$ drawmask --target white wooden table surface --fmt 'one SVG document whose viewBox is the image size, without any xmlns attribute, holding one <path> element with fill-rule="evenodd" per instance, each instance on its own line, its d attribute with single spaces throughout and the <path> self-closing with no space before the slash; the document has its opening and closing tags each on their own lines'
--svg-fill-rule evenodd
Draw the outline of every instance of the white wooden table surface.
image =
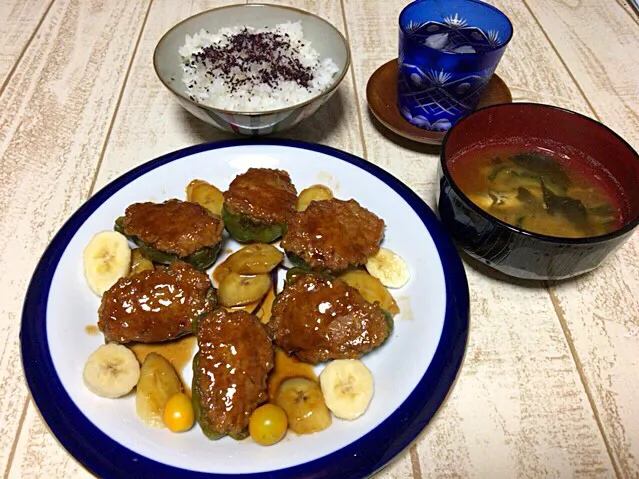
<svg viewBox="0 0 639 479">
<path fill-rule="evenodd" d="M 187 16 L 234 0 L 0 0 L 0 237 L 4 239 L 0 254 L 0 471 L 4 478 L 60 478 L 91 477 L 55 440 L 34 407 L 23 377 L 18 336 L 24 295 L 36 262 L 59 227 L 92 193 L 131 167 L 177 148 L 227 137 L 184 112 L 156 78 L 151 63 L 153 47 L 168 28 Z M 458 477 L 538 477 L 639 478 L 639 233 L 635 235 L 603 268 L 572 281 L 533 286 L 493 279 L 467 265 L 472 304 L 471 331 L 466 357 L 458 381 L 442 409 L 409 450 L 378 475 L 383 478 Z M 490 0 L 510 16 L 516 33 L 497 71 L 510 87 L 515 101 L 532 101 L 564 106 L 602 121 L 639 149 L 639 19 L 632 6 L 622 0 Z M 391 171 L 432 205 L 437 163 L 436 151 L 395 137 L 376 124 L 367 110 L 364 86 L 376 67 L 397 55 L 396 18 L 407 0 L 282 0 L 286 3 L 322 15 L 344 32 L 350 42 L 354 64 L 335 97 L 316 114 L 286 136 L 330 145 L 363 157 Z"/>
</svg>

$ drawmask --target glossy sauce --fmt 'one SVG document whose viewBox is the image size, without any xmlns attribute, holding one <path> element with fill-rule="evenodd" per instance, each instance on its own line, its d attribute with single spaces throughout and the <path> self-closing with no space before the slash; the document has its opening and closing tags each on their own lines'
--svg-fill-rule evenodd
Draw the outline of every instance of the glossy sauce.
<svg viewBox="0 0 639 479">
<path fill-rule="evenodd" d="M 341 280 L 331 279 L 320 274 L 304 274 L 288 282 L 273 308 L 272 317 L 267 326 L 272 332 L 273 342 L 285 351 L 295 354 L 297 358 L 310 363 L 316 363 L 338 358 L 358 358 L 383 343 L 389 334 L 389 324 L 380 306 L 370 304 L 359 294 L 353 294 L 353 289 Z"/>
<path fill-rule="evenodd" d="M 208 276 L 183 262 L 174 262 L 170 267 L 144 271 L 130 277 L 120 279 L 115 285 L 104 294 L 99 312 L 99 328 L 104 333 L 107 340 L 122 342 L 159 342 L 175 338 L 191 332 L 193 318 L 211 309 L 213 305 L 210 295 L 211 285 Z"/>
<path fill-rule="evenodd" d="M 226 267 L 225 262 L 222 262 L 215 267 L 213 271 L 211 276 L 214 283 L 218 286 L 226 276 L 230 273 L 230 269 Z"/>
<path fill-rule="evenodd" d="M 215 432 L 239 437 L 245 432 L 251 414 L 258 404 L 267 399 L 266 384 L 268 372 L 273 368 L 273 349 L 265 329 L 254 317 L 243 311 L 226 312 L 222 307 L 198 319 L 197 334 L 198 342 L 197 365 L 194 369 L 194 385 L 204 419 Z"/>
<path fill-rule="evenodd" d="M 314 269 L 336 271 L 342 271 L 351 266 L 365 264 L 369 257 L 377 252 L 384 233 L 384 221 L 352 199 L 345 201 L 334 198 L 328 200 L 311 202 L 305 211 L 297 212 L 288 223 L 288 230 L 281 242 L 281 246 L 287 251 L 298 256 Z"/>
<path fill-rule="evenodd" d="M 296 377 L 303 377 L 314 381 L 319 382 L 312 365 L 300 361 L 293 357 L 289 357 L 284 351 L 279 348 L 275 348 L 275 356 L 274 367 L 268 377 L 267 383 L 269 402 L 273 402 L 280 384 L 286 379 Z"/>
<path fill-rule="evenodd" d="M 401 310 L 402 314 L 396 317 L 396 319 L 407 320 L 411 320 L 415 319 L 413 312 L 411 308 L 411 302 L 409 296 L 401 296 L 397 298 L 397 303 L 401 306 Z"/>
<path fill-rule="evenodd" d="M 175 254 L 181 257 L 188 257 L 204 247 L 214 247 L 222 238 L 223 225 L 220 218 L 211 214 L 201 205 L 174 199 L 161 203 L 138 203 L 131 205 L 127 208 L 123 224 L 124 230 L 127 235 L 135 236 L 152 246 L 162 251 Z"/>
<path fill-rule="evenodd" d="M 295 210 L 297 195 L 296 187 L 292 184 L 289 174 L 282 170 L 259 168 L 249 168 L 246 172 L 237 176 L 231 183 L 228 189 L 224 194 L 225 206 L 235 213 L 241 213 L 268 224 L 285 223 Z"/>
<path fill-rule="evenodd" d="M 276 295 L 276 293 L 272 287 L 267 293 L 261 305 L 258 310 L 254 313 L 258 318 L 262 324 L 266 324 L 270 321 L 272 313 L 272 308 Z"/>
<path fill-rule="evenodd" d="M 195 336 L 187 336 L 176 340 L 159 343 L 135 343 L 128 346 L 134 353 L 141 365 L 149 353 L 153 352 L 162 356 L 170 362 L 178 374 L 188 394 L 190 394 L 190 388 L 184 381 L 182 377 L 182 371 L 188 366 L 190 366 L 192 360 L 196 342 Z"/>
<path fill-rule="evenodd" d="M 88 325 L 86 326 L 85 327 L 85 331 L 88 335 L 95 336 L 99 334 L 100 333 L 99 328 L 95 325 Z"/>
</svg>

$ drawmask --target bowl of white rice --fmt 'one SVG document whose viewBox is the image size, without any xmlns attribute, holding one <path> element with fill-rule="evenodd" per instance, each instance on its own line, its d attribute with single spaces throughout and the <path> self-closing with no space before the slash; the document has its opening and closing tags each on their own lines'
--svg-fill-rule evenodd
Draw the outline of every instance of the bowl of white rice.
<svg viewBox="0 0 639 479">
<path fill-rule="evenodd" d="M 350 54 L 346 39 L 333 25 L 318 16 L 290 7 L 261 4 L 229 5 L 206 11 L 186 19 L 172 28 L 162 38 L 154 51 L 154 66 L 158 77 L 188 111 L 198 118 L 222 130 L 247 135 L 260 135 L 274 133 L 290 128 L 312 114 L 331 97 L 344 77 L 350 65 Z"/>
</svg>

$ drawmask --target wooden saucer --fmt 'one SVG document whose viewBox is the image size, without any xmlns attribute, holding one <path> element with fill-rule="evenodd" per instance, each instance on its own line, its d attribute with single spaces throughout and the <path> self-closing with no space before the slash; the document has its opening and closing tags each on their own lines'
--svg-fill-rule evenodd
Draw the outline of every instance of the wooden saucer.
<svg viewBox="0 0 639 479">
<path fill-rule="evenodd" d="M 431 131 L 419 128 L 410 123 L 402 117 L 397 106 L 397 84 L 398 68 L 397 59 L 393 59 L 377 69 L 369 79 L 366 91 L 368 105 L 374 116 L 388 129 L 401 136 L 417 142 L 434 145 L 440 145 L 446 132 Z M 479 108 L 491 105 L 512 102 L 512 96 L 508 87 L 503 80 L 496 75 L 493 75 L 481 97 L 477 107 Z"/>
</svg>

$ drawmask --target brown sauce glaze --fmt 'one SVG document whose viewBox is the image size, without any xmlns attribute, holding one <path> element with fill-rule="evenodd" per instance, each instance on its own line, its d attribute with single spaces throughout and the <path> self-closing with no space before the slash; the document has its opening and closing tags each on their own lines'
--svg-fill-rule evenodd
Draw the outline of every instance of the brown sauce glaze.
<svg viewBox="0 0 639 479">
<path fill-rule="evenodd" d="M 141 365 L 149 353 L 156 353 L 162 356 L 170 362 L 178 374 L 183 384 L 185 390 L 190 396 L 190 387 L 185 382 L 182 376 L 182 371 L 191 364 L 195 347 L 197 341 L 195 336 L 186 336 L 176 340 L 160 343 L 137 343 L 128 345 L 137 358 Z"/>
<path fill-rule="evenodd" d="M 306 210 L 294 214 L 289 222 L 288 229 L 281 242 L 281 246 L 287 251 L 296 255 L 312 268 L 318 270 L 341 271 L 351 267 L 365 264 L 369 257 L 377 253 L 384 234 L 384 221 L 371 212 L 360 206 L 356 200 L 341 201 L 337 198 L 311 203 Z"/>
<path fill-rule="evenodd" d="M 85 331 L 88 335 L 95 336 L 99 334 L 100 332 L 99 327 L 98 329 L 97 325 L 89 325 L 85 326 Z"/>
<path fill-rule="evenodd" d="M 291 215 L 295 210 L 295 206 L 297 199 L 297 192 L 287 172 L 282 170 L 259 168 L 250 168 L 246 173 L 238 175 L 231 183 L 228 190 L 224 193 L 225 207 L 235 213 L 240 213 L 248 216 L 255 221 L 270 224 L 286 223 Z"/>
<path fill-rule="evenodd" d="M 322 274 L 302 274 L 289 281 L 273 306 L 271 320 L 266 325 L 270 331 L 274 344 L 303 361 L 314 364 L 332 359 L 356 359 L 369 352 L 383 343 L 390 334 L 392 327 L 378 303 L 369 304 L 357 290 L 338 279 L 334 279 Z"/>
<path fill-rule="evenodd" d="M 212 309 L 216 305 L 212 287 L 208 276 L 189 265 L 177 260 L 172 265 L 142 272 L 121 279 L 103 295 L 99 313 L 98 326 L 104 334 L 107 341 L 152 343 L 170 340 L 192 332 L 192 321 L 201 314 Z"/>
<path fill-rule="evenodd" d="M 197 325 L 197 338 L 198 344 L 197 365 L 194 369 L 193 393 L 198 395 L 201 412 L 200 424 L 208 430 L 221 435 L 227 434 L 239 438 L 245 436 L 251 414 L 257 406 L 268 399 L 266 384 L 267 376 L 273 365 L 273 347 L 265 329 L 254 316 L 242 311 L 229 312 L 221 308 L 199 318 Z"/>
<path fill-rule="evenodd" d="M 286 379 L 296 377 L 303 377 L 314 381 L 319 382 L 312 365 L 300 361 L 294 357 L 289 356 L 279 348 L 275 348 L 275 356 L 274 367 L 267 379 L 269 402 L 273 402 L 278 390 L 280 384 Z"/>
<path fill-rule="evenodd" d="M 172 199 L 160 204 L 148 202 L 130 205 L 126 210 L 123 225 L 125 233 L 138 238 L 154 248 L 183 258 L 191 255 L 204 247 L 212 247 L 222 240 L 223 224 L 221 218 L 211 213 L 204 207 L 196 203 L 186 202 L 176 199 Z"/>
<path fill-rule="evenodd" d="M 225 266 L 225 261 L 215 266 L 211 276 L 214 283 L 219 286 L 223 279 L 229 274 L 231 270 Z"/>
</svg>

